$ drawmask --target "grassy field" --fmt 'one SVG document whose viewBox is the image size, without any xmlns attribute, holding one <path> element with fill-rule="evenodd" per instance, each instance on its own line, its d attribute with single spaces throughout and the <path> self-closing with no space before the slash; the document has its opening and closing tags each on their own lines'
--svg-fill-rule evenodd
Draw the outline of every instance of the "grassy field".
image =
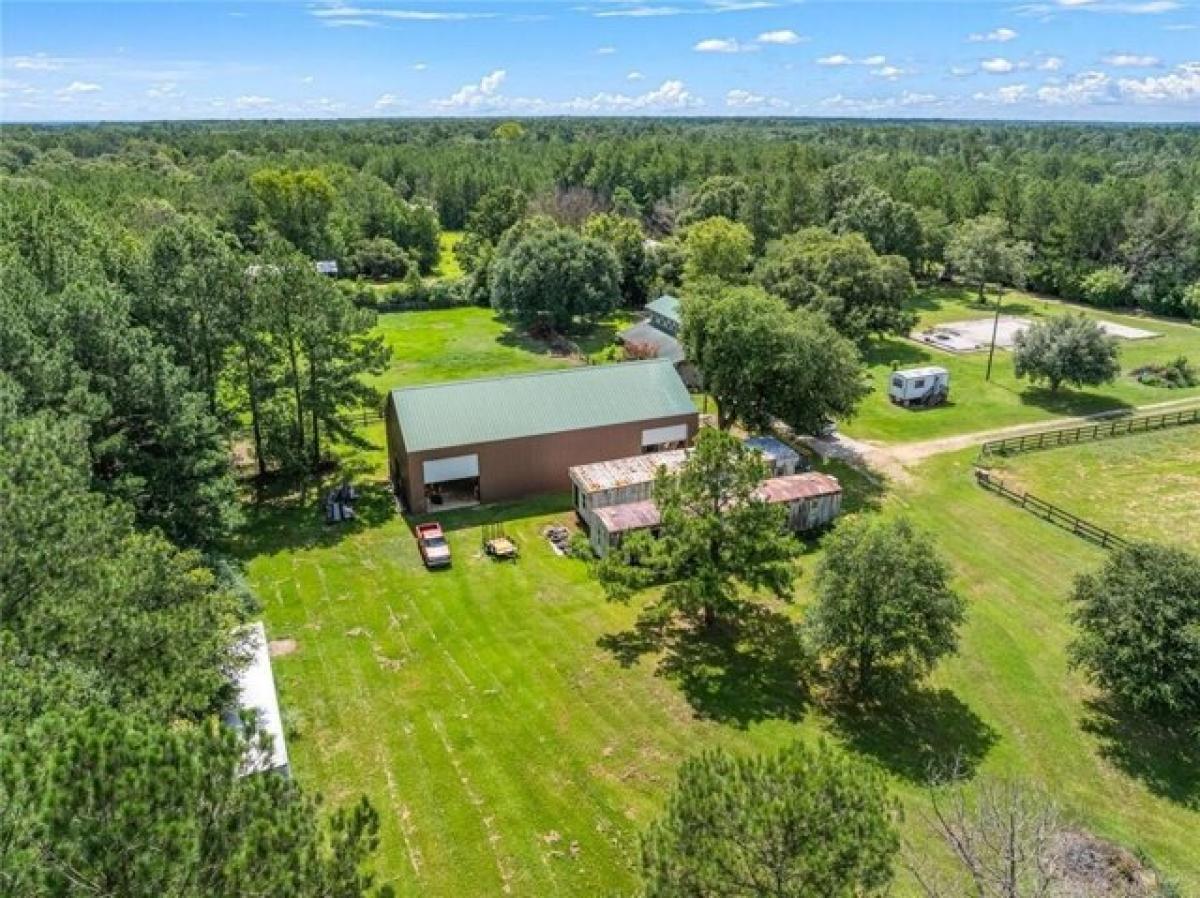
<svg viewBox="0 0 1200 898">
<path fill-rule="evenodd" d="M 586 896 L 629 892 L 636 831 L 657 813 L 680 760 L 704 745 L 724 744 L 747 751 L 825 735 L 883 765 L 904 802 L 918 802 L 930 764 L 958 754 L 971 771 L 1025 775 L 1051 788 L 1081 825 L 1144 851 L 1191 890 L 1200 886 L 1195 834 L 1200 826 L 1200 761 L 1195 744 L 1120 715 L 1096 697 L 1065 660 L 1070 628 L 1063 598 L 1074 574 L 1100 563 L 1099 551 L 973 486 L 968 453 L 930 460 L 911 484 L 884 498 L 865 480 L 839 469 L 857 507 L 885 515 L 904 511 L 936 534 L 971 605 L 959 655 L 941 667 L 926 688 L 870 715 L 833 716 L 814 705 L 804 690 L 793 625 L 803 614 L 819 549 L 806 555 L 795 605 L 773 608 L 711 642 L 677 630 L 656 641 L 635 626 L 637 608 L 607 603 L 580 562 L 556 557 L 539 533 L 547 523 L 571 519 L 563 498 L 443 516 L 456 559 L 451 571 L 427 574 L 421 567 L 407 526 L 380 492 L 371 495 L 360 521 L 344 529 L 326 529 L 312 505 L 272 505 L 253 513 L 243 550 L 272 638 L 295 638 L 297 650 L 275 660 L 296 775 L 338 804 L 365 792 L 383 813 L 383 842 L 378 862 L 384 877 L 404 896 Z M 498 519 L 522 547 L 516 564 L 495 564 L 480 553 L 481 523 Z"/>
<path fill-rule="evenodd" d="M 1183 323 L 1116 315 L 1011 292 L 1004 299 L 1004 314 L 1036 319 L 1074 311 L 1163 334 L 1158 338 L 1141 341 L 1120 341 L 1123 375 L 1113 385 L 1077 390 L 1064 386 L 1056 395 L 1014 377 L 1011 352 L 997 349 L 992 381 L 984 381 L 988 353 L 951 354 L 898 338 L 876 341 L 868 355 L 871 382 L 876 390 L 865 399 L 857 417 L 843 424 L 842 430 L 855 437 L 891 443 L 933 438 L 1048 419 L 1115 410 L 1200 395 L 1200 387 L 1182 391 L 1140 385 L 1128 372 L 1148 362 L 1165 362 L 1183 354 L 1200 365 L 1200 328 Z M 951 402 L 934 410 L 910 411 L 892 405 L 887 398 L 887 381 L 894 363 L 902 367 L 940 365 L 951 371 Z M 971 292 L 957 288 L 934 287 L 921 292 L 918 303 L 922 327 L 950 321 L 989 317 L 991 310 L 977 305 Z"/>
<path fill-rule="evenodd" d="M 904 803 L 918 803 L 931 765 L 958 754 L 970 772 L 1026 775 L 1053 791 L 1080 825 L 1146 853 L 1191 891 L 1200 888 L 1200 748 L 1181 736 L 1123 716 L 1097 696 L 1066 662 L 1071 629 L 1064 599 L 1074 575 L 1101 562 L 1100 551 L 973 486 L 970 451 L 932 459 L 889 491 L 839 466 L 851 508 L 870 514 L 906 513 L 933 533 L 951 561 L 970 608 L 959 655 L 942 665 L 924 689 L 869 714 L 834 714 L 806 693 L 795 626 L 802 619 L 820 549 L 806 553 L 794 604 L 774 607 L 708 641 L 679 629 L 656 635 L 637 629 L 637 607 L 609 604 L 580 562 L 555 556 L 540 534 L 548 523 L 572 519 L 564 496 L 443 516 L 456 560 L 451 570 L 434 574 L 422 569 L 408 527 L 380 488 L 369 489 L 358 522 L 335 530 L 322 525 L 315 505 L 295 498 L 253 509 L 239 550 L 263 605 L 270 637 L 296 639 L 297 649 L 274 660 L 295 774 L 337 805 L 366 793 L 381 811 L 383 834 L 377 867 L 402 896 L 583 896 L 629 894 L 637 831 L 657 813 L 681 759 L 707 744 L 752 751 L 825 736 L 882 764 Z M 1017 458 L 1009 475 L 1085 514 L 1113 513 L 1107 524 L 1126 533 L 1131 521 L 1168 505 L 1181 531 L 1195 518 L 1178 497 L 1195 494 L 1200 428 Z M 382 315 L 379 327 L 397 354 L 380 387 L 544 368 L 570 363 L 513 334 L 486 309 Z M 481 525 L 499 520 L 523 549 L 516 564 L 495 564 L 480 553 Z M 380 474 L 382 427 L 375 426 L 355 461 L 363 474 Z M 983 412 L 967 405 L 946 409 L 964 430 Z M 590 353 L 610 340 L 615 321 L 589 340 Z M 903 418 L 930 423 L 937 412 Z M 936 314 L 962 315 L 949 305 Z"/>
<path fill-rule="evenodd" d="M 1008 486 L 1034 493 L 1125 537 L 1176 543 L 1200 552 L 1200 427 L 1187 427 L 1148 435 L 1110 440 L 1070 448 L 1018 455 L 1002 461 L 995 469 Z"/>
</svg>

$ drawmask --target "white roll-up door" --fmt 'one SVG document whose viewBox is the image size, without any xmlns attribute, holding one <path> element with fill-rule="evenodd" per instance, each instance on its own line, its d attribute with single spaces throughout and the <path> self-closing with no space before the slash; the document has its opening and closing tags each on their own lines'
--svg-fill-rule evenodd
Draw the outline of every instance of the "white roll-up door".
<svg viewBox="0 0 1200 898">
<path fill-rule="evenodd" d="M 426 485 L 475 477 L 479 476 L 478 456 L 474 454 L 431 460 L 423 462 L 423 480 Z"/>
<path fill-rule="evenodd" d="M 643 430 L 641 441 L 642 447 L 673 443 L 686 442 L 688 435 L 687 424 L 679 424 L 670 426 Z"/>
</svg>

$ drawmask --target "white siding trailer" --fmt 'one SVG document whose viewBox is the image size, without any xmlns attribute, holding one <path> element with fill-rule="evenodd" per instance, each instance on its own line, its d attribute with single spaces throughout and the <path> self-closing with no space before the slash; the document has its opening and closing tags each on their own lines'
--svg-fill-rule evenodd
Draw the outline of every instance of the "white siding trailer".
<svg viewBox="0 0 1200 898">
<path fill-rule="evenodd" d="M 890 379 L 888 393 L 890 400 L 895 404 L 907 407 L 939 405 L 948 398 L 950 386 L 950 374 L 946 368 L 935 366 L 892 371 Z"/>
</svg>

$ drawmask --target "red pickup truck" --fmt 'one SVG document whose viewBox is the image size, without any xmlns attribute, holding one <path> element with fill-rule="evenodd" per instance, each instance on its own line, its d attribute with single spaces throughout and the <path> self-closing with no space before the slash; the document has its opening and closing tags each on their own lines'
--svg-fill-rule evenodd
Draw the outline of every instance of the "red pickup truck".
<svg viewBox="0 0 1200 898">
<path fill-rule="evenodd" d="M 445 539 L 441 525 L 435 522 L 416 524 L 415 533 L 422 558 L 427 568 L 445 567 L 451 565 L 451 558 L 449 546 Z"/>
</svg>

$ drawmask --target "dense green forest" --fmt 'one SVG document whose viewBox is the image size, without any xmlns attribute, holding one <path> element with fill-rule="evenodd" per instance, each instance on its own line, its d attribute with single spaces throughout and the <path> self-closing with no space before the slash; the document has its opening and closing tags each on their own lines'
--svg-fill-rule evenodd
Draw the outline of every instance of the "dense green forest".
<svg viewBox="0 0 1200 898">
<path fill-rule="evenodd" d="M 494 121 L 371 121 L 338 123 L 158 124 L 62 128 L 9 127 L 0 146 L 0 165 L 11 174 L 42 179 L 62 194 L 135 229 L 146 227 L 144 202 L 153 198 L 219 223 L 246 243 L 258 202 L 250 179 L 263 168 L 321 171 L 334 191 L 330 234 L 302 247 L 317 255 L 347 255 L 362 237 L 387 235 L 428 266 L 431 224 L 416 211 L 380 210 L 382 187 L 409 204 L 432 204 L 442 229 L 463 230 L 480 197 L 499 187 L 519 188 L 547 212 L 576 222 L 619 203 L 641 216 L 650 235 L 670 234 L 698 188 L 711 176 L 733 176 L 744 191 L 736 205 L 759 243 L 813 224 L 865 231 L 880 251 L 900 251 L 916 264 L 939 260 L 944 227 L 984 215 L 997 216 L 1009 234 L 1033 247 L 1026 285 L 1055 295 L 1179 314 L 1185 289 L 1197 279 L 1195 198 L 1200 188 L 1200 134 L 1193 128 L 1045 124 L 864 123 L 828 121 L 630 120 L 529 120 L 516 129 L 498 129 Z"/>
<path fill-rule="evenodd" d="M 765 406 L 766 390 L 729 388 L 727 416 L 783 420 L 811 433 L 860 399 L 860 349 L 878 334 L 905 333 L 916 317 L 906 305 L 919 279 L 956 278 L 984 294 L 990 285 L 1016 285 L 1097 304 L 1200 319 L 1200 129 L 1167 127 L 789 121 L 541 120 L 503 125 L 488 120 L 9 126 L 0 133 L 0 689 L 0 895 L 208 896 L 252 893 L 352 897 L 372 890 L 367 859 L 377 838 L 375 813 L 366 803 L 326 812 L 301 784 L 270 777 L 235 777 L 240 739 L 214 722 L 231 700 L 230 676 L 242 662 L 234 633 L 257 609 L 227 548 L 255 491 L 306 484 L 332 464 L 331 445 L 361 441 L 357 422 L 380 407 L 364 376 L 385 370 L 390 353 L 374 329 L 378 293 L 363 282 L 387 282 L 409 300 L 491 304 L 518 327 L 561 335 L 670 289 L 710 298 L 707 338 L 715 347 L 745 319 L 810 362 L 787 376 L 813 384 L 802 407 Z M 437 280 L 440 232 L 465 231 L 456 251 L 466 276 Z M 313 262 L 337 261 L 343 278 L 325 277 Z"/>
</svg>

